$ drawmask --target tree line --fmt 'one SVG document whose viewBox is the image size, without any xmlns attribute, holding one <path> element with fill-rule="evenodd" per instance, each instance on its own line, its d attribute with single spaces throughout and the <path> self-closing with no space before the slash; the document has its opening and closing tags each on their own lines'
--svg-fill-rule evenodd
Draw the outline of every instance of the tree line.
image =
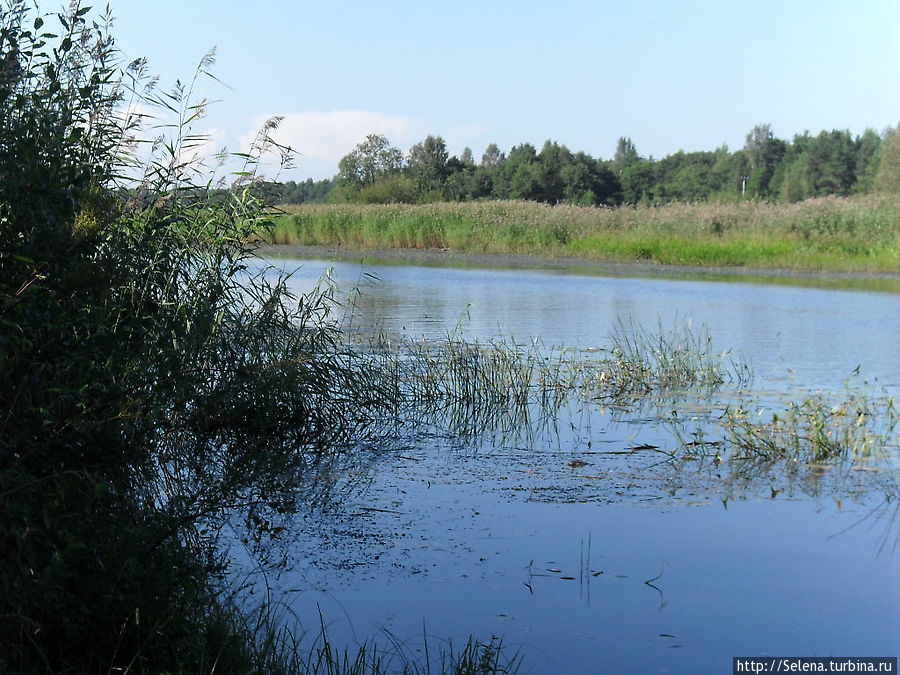
<svg viewBox="0 0 900 675">
<path fill-rule="evenodd" d="M 468 147 L 459 156 L 449 155 L 444 138 L 429 135 L 404 154 L 384 136 L 372 133 L 339 161 L 339 173 L 331 179 L 282 183 L 281 200 L 287 203 L 411 203 L 505 199 L 598 206 L 629 204 L 655 205 L 673 202 L 730 201 L 745 199 L 790 202 L 829 195 L 846 196 L 878 190 L 900 192 L 900 124 L 881 133 L 869 128 L 855 138 L 848 130 L 822 131 L 816 135 L 805 132 L 788 141 L 775 137 L 769 124 L 760 124 L 748 133 L 743 148 L 732 152 L 724 145 L 713 151 L 688 152 L 680 151 L 658 159 L 640 154 L 631 138 L 620 137 L 613 159 L 604 160 L 547 139 L 539 152 L 531 143 L 522 143 L 504 152 L 495 144 L 488 145 L 478 162 Z"/>
</svg>

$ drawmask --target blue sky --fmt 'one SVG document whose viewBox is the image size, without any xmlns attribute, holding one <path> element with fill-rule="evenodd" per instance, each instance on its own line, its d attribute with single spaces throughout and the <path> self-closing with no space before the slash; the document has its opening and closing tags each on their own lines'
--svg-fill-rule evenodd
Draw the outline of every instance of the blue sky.
<svg viewBox="0 0 900 675">
<path fill-rule="evenodd" d="M 548 138 L 602 158 L 612 156 L 618 136 L 631 136 L 640 154 L 660 157 L 678 150 L 711 150 L 723 144 L 737 150 L 754 124 L 770 123 L 776 135 L 787 139 L 805 130 L 848 129 L 856 135 L 869 126 L 881 130 L 900 121 L 900 0 L 700 0 L 556 1 L 457 0 L 453 2 L 405 1 L 172 0 L 110 0 L 119 46 L 128 57 L 146 56 L 163 84 L 190 76 L 198 59 L 213 46 L 218 50 L 214 73 L 229 86 L 204 83 L 204 93 L 219 101 L 210 111 L 202 129 L 237 151 L 267 115 L 285 115 L 279 138 L 300 152 L 295 168 L 282 178 L 325 178 L 335 173 L 338 160 L 369 132 L 382 133 L 404 150 L 429 134 L 444 136 L 452 153 L 471 147 L 477 159 L 491 141 L 505 150 L 524 141 L 539 146 Z"/>
</svg>

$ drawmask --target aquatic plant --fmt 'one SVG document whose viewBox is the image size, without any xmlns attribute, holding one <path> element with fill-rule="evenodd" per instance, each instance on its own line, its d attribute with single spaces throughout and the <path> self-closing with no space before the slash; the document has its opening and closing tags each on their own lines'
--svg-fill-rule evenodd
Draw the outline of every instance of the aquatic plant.
<svg viewBox="0 0 900 675">
<path fill-rule="evenodd" d="M 707 329 L 694 330 L 688 321 L 671 328 L 652 331 L 637 324 L 619 325 L 611 334 L 609 347 L 586 352 L 547 346 L 537 339 L 524 344 L 509 338 L 485 342 L 467 341 L 457 334 L 441 339 L 389 339 L 383 335 L 353 340 L 348 346 L 356 370 L 366 374 L 367 381 L 387 392 L 383 399 L 391 404 L 381 412 L 376 402 L 368 409 L 368 432 L 377 429 L 381 437 L 408 433 L 416 422 L 468 441 L 485 434 L 531 439 L 556 433 L 559 423 L 567 424 L 573 407 L 602 402 L 626 411 L 648 400 L 672 402 L 691 391 L 708 394 L 726 382 L 743 387 L 751 377 L 750 369 L 741 359 L 728 360 L 729 351 L 714 352 Z"/>
<path fill-rule="evenodd" d="M 387 647 L 381 647 L 374 641 L 368 641 L 354 650 L 348 648 L 341 650 L 332 645 L 323 626 L 314 648 L 306 651 L 296 672 L 314 675 L 385 675 L 389 674 L 408 675 L 510 675 L 519 671 L 522 660 L 518 654 L 509 654 L 499 637 L 482 643 L 471 636 L 461 648 L 457 648 L 450 641 L 434 646 L 434 639 L 425 634 L 423 647 L 415 650 L 407 643 L 387 633 Z"/>
<path fill-rule="evenodd" d="M 665 329 L 660 322 L 657 332 L 652 332 L 640 325 L 619 323 L 610 336 L 611 344 L 610 355 L 600 367 L 598 375 L 598 397 L 619 399 L 638 398 L 654 390 L 669 391 L 694 387 L 714 388 L 728 381 L 738 386 L 746 386 L 752 376 L 749 365 L 741 359 L 726 360 L 729 356 L 729 350 L 717 352 L 713 349 L 712 340 L 707 327 L 703 326 L 696 332 L 689 321 L 676 321 L 673 328 Z"/>
<path fill-rule="evenodd" d="M 524 429 L 535 421 L 531 418 L 553 415 L 573 391 L 577 376 L 571 362 L 558 353 L 544 349 L 538 341 L 524 347 L 511 341 L 471 342 L 450 337 L 445 340 L 406 340 L 399 343 L 377 341 L 365 350 L 382 358 L 380 366 L 391 375 L 396 400 L 403 403 L 412 417 L 440 424 L 453 433 L 467 436 L 497 429 Z"/>
<path fill-rule="evenodd" d="M 727 410 L 723 422 L 726 433 L 725 440 L 734 456 L 755 456 L 770 459 L 790 459 L 806 462 L 830 461 L 844 458 L 857 459 L 884 456 L 889 449 L 897 447 L 898 440 L 894 433 L 898 420 L 896 405 L 892 397 L 886 396 L 873 397 L 862 391 L 848 391 L 842 400 L 832 403 L 822 394 L 807 396 L 798 403 L 791 402 L 785 411 L 770 414 L 767 419 L 761 411 L 754 415 L 746 408 Z"/>
<path fill-rule="evenodd" d="M 788 401 L 783 409 L 775 411 L 748 398 L 717 413 L 711 412 L 702 418 L 695 416 L 691 428 L 674 412 L 668 421 L 670 431 L 676 442 L 676 448 L 668 453 L 672 459 L 712 458 L 716 461 L 747 462 L 769 464 L 784 461 L 805 464 L 886 460 L 900 448 L 900 440 L 895 431 L 900 420 L 894 398 L 884 392 L 872 394 L 866 385 L 854 386 L 848 384 L 842 396 L 836 397 L 821 392 L 804 396 L 800 401 Z"/>
</svg>

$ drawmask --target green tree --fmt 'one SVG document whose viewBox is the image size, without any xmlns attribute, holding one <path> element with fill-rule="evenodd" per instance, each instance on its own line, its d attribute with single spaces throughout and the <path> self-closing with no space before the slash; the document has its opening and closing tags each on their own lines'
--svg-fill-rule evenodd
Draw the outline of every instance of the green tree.
<svg viewBox="0 0 900 675">
<path fill-rule="evenodd" d="M 738 151 L 734 153 L 729 152 L 727 146 L 723 145 L 714 151 L 715 160 L 712 165 L 710 178 L 712 191 L 708 198 L 715 200 L 734 200 L 740 197 L 741 185 L 741 176 L 745 175 L 741 171 L 743 151 Z"/>
<path fill-rule="evenodd" d="M 464 201 L 489 196 L 491 192 L 491 182 L 489 172 L 482 167 L 475 164 L 471 149 L 465 147 L 459 158 L 451 157 L 448 161 L 448 174 L 445 184 L 445 193 L 447 198 L 456 201 Z"/>
<path fill-rule="evenodd" d="M 571 169 L 574 159 L 572 153 L 566 146 L 547 140 L 544 144 L 537 158 L 540 168 L 540 186 L 536 198 L 541 201 L 549 203 L 556 203 L 564 200 L 567 195 L 565 174 L 572 176 Z"/>
<path fill-rule="evenodd" d="M 597 162 L 586 153 L 579 153 L 573 156 L 570 161 L 563 166 L 560 172 L 560 177 L 563 187 L 563 198 L 566 202 L 584 205 L 597 205 L 598 197 L 595 191 Z"/>
<path fill-rule="evenodd" d="M 403 156 L 400 150 L 392 146 L 386 137 L 376 134 L 370 134 L 349 153 L 339 161 L 339 177 L 344 183 L 357 189 L 372 185 L 378 180 L 388 176 L 400 173 L 403 166 Z"/>
<path fill-rule="evenodd" d="M 620 177 L 623 171 L 641 159 L 632 140 L 627 137 L 619 137 L 616 149 L 612 162 L 612 170 Z"/>
<path fill-rule="evenodd" d="M 786 150 L 786 143 L 779 139 L 775 138 L 769 124 L 762 124 L 754 127 L 747 135 L 744 150 L 744 156 L 749 164 L 749 179 L 747 185 L 748 192 L 752 195 L 763 197 L 770 196 L 770 183 L 777 167 Z"/>
<path fill-rule="evenodd" d="M 796 134 L 787 149 L 778 170 L 778 183 L 779 197 L 782 201 L 791 202 L 796 202 L 813 196 L 815 189 L 814 180 L 806 154 L 814 140 L 807 131 L 802 134 Z"/>
<path fill-rule="evenodd" d="M 655 200 L 660 202 L 683 201 L 692 202 L 704 200 L 721 187 L 713 170 L 718 159 L 716 153 L 708 152 L 687 153 L 680 151 L 662 159 L 656 163 L 656 177 Z"/>
<path fill-rule="evenodd" d="M 620 179 L 622 187 L 622 197 L 625 203 L 631 204 L 648 203 L 654 203 L 656 198 L 657 178 L 655 162 L 645 159 L 636 162 L 623 171 Z"/>
<path fill-rule="evenodd" d="M 814 177 L 814 196 L 836 195 L 845 196 L 850 194 L 856 181 L 856 147 L 853 139 L 848 130 L 834 130 L 830 132 L 823 131 L 811 142 L 805 153 L 810 171 Z"/>
<path fill-rule="evenodd" d="M 381 178 L 374 183 L 363 188 L 354 195 L 354 202 L 369 204 L 414 203 L 420 200 L 420 192 L 416 183 L 410 177 L 400 174 L 396 174 Z"/>
<path fill-rule="evenodd" d="M 621 202 L 621 185 L 617 176 L 605 163 L 595 159 L 586 153 L 578 152 L 573 155 L 570 163 L 563 168 L 561 174 L 564 185 L 564 197 L 567 202 L 588 206 L 601 204 L 611 206 Z"/>
<path fill-rule="evenodd" d="M 847 196 L 853 192 L 858 182 L 857 168 L 860 164 L 858 139 L 854 140 L 848 131 L 834 130 L 830 132 L 824 131 L 813 137 L 806 133 L 795 136 L 793 143 L 788 148 L 772 182 L 772 188 L 778 190 L 781 198 L 786 201 L 797 201 L 811 197 L 831 195 Z"/>
<path fill-rule="evenodd" d="M 866 129 L 862 135 L 856 139 L 856 160 L 855 169 L 856 181 L 853 192 L 862 193 L 873 190 L 875 177 L 878 169 L 878 164 L 882 143 L 882 137 L 873 129 Z"/>
<path fill-rule="evenodd" d="M 496 144 L 492 143 L 487 146 L 487 147 L 482 156 L 481 163 L 482 167 L 489 171 L 493 170 L 505 160 L 505 156 Z"/>
<path fill-rule="evenodd" d="M 533 145 L 525 143 L 512 148 L 505 160 L 497 165 L 493 173 L 493 187 L 495 196 L 504 199 L 540 200 L 543 190 L 542 186 L 543 174 L 537 158 L 537 153 Z"/>
<path fill-rule="evenodd" d="M 287 181 L 281 184 L 278 197 L 279 202 L 290 204 L 315 203 L 327 203 L 329 195 L 334 185 L 333 179 L 325 179 L 317 181 L 309 178 L 301 182 Z"/>
<path fill-rule="evenodd" d="M 428 201 L 434 201 L 443 198 L 445 189 L 445 182 L 450 172 L 448 164 L 449 156 L 444 140 L 440 137 L 429 136 L 423 141 L 412 146 L 410 150 L 406 170 L 409 177 L 416 183 L 420 196 Z"/>
<path fill-rule="evenodd" d="M 810 197 L 814 192 L 814 187 L 811 182 L 807 164 L 803 159 L 799 158 L 790 161 L 785 161 L 784 166 L 783 177 L 780 188 L 780 200 L 788 202 L 797 202 Z"/>
<path fill-rule="evenodd" d="M 875 179 L 875 189 L 883 192 L 896 193 L 900 194 L 900 123 L 894 128 L 886 131 L 881 151 L 878 169 Z"/>
</svg>

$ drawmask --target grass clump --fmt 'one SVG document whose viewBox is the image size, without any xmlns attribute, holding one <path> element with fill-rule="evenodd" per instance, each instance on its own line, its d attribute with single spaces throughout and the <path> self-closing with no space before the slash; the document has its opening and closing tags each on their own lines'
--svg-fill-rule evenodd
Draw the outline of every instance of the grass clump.
<svg viewBox="0 0 900 675">
<path fill-rule="evenodd" d="M 865 386 L 853 388 L 848 384 L 843 396 L 837 398 L 821 393 L 807 395 L 798 402 L 790 400 L 783 409 L 773 412 L 747 401 L 726 407 L 715 419 L 695 420 L 700 423 L 690 432 L 686 432 L 684 423 L 675 416 L 670 420 L 672 433 L 677 443 L 676 449 L 668 454 L 673 459 L 712 459 L 718 462 L 728 460 L 737 465 L 744 463 L 769 466 L 785 461 L 802 465 L 846 463 L 850 464 L 889 459 L 900 447 L 900 439 L 896 434 L 899 418 L 894 398 L 883 392 L 878 395 L 871 394 Z"/>
<path fill-rule="evenodd" d="M 685 322 L 667 331 L 661 324 L 654 333 L 641 326 L 620 323 L 611 335 L 612 348 L 597 376 L 601 396 L 619 399 L 634 398 L 646 395 L 654 390 L 674 390 L 692 388 L 714 388 L 728 381 L 741 385 L 748 383 L 752 373 L 746 363 L 738 361 L 725 362 L 729 351 L 715 352 L 712 346 L 712 339 L 705 325 L 696 333 L 689 322 Z"/>
<path fill-rule="evenodd" d="M 383 434 L 390 434 L 390 420 L 425 423 L 467 439 L 489 432 L 533 438 L 539 430 L 553 429 L 567 405 L 588 401 L 612 402 L 621 409 L 660 395 L 677 396 L 698 389 L 708 393 L 728 382 L 742 387 L 753 377 L 749 366 L 738 360 L 727 361 L 728 352 L 715 352 L 706 327 L 697 332 L 688 321 L 667 330 L 661 324 L 655 332 L 636 324 L 620 324 L 610 337 L 610 346 L 582 353 L 564 348 L 548 348 L 538 341 L 522 344 L 510 339 L 482 343 L 449 336 L 445 339 L 387 341 L 383 336 L 356 346 L 357 367 L 377 375 L 378 381 L 388 383 L 394 405 L 376 424 Z"/>
<path fill-rule="evenodd" d="M 890 447 L 896 447 L 898 439 L 893 435 L 898 419 L 895 403 L 892 397 L 872 398 L 861 392 L 848 392 L 848 396 L 842 401 L 831 403 L 822 395 L 808 396 L 798 403 L 790 403 L 786 410 L 773 414 L 765 421 L 755 420 L 746 409 L 728 410 L 724 419 L 725 439 L 734 456 L 759 457 L 767 459 L 789 459 L 805 462 L 833 461 L 847 458 L 860 459 L 884 456 Z"/>
<path fill-rule="evenodd" d="M 244 654 L 244 672 L 292 675 L 510 675 L 517 673 L 523 662 L 519 654 L 510 651 L 500 638 L 493 637 L 488 641 L 480 641 L 470 636 L 461 647 L 448 640 L 439 640 L 425 633 L 420 640 L 402 640 L 385 629 L 381 645 L 375 638 L 366 639 L 362 644 L 339 646 L 334 643 L 323 618 L 320 613 L 318 629 L 310 636 L 298 625 L 288 610 L 280 612 L 278 603 L 269 601 L 255 611 L 239 610 L 233 605 L 229 618 L 237 621 L 230 626 L 237 647 L 252 645 L 252 651 Z M 209 660 L 206 672 L 239 672 L 228 667 L 228 653 L 224 652 Z"/>
<path fill-rule="evenodd" d="M 323 625 L 312 649 L 303 651 L 306 655 L 300 659 L 297 671 L 312 675 L 385 675 L 389 673 L 396 675 L 511 675 L 517 672 L 521 666 L 521 658 L 516 654 L 510 654 L 498 637 L 482 643 L 471 636 L 460 649 L 450 641 L 435 647 L 432 639 L 425 634 L 422 647 L 417 649 L 387 633 L 388 646 L 384 649 L 372 640 L 354 649 L 339 649 L 332 644 Z"/>
<path fill-rule="evenodd" d="M 410 417 L 436 423 L 453 433 L 465 437 L 487 430 L 525 430 L 537 419 L 554 415 L 574 391 L 579 375 L 572 362 L 536 343 L 524 346 L 511 341 L 470 342 L 450 337 L 446 340 L 414 340 L 392 343 L 378 341 L 368 349 L 382 360 L 380 367 L 388 374 L 396 389 L 396 400 L 404 402 Z"/>
</svg>

